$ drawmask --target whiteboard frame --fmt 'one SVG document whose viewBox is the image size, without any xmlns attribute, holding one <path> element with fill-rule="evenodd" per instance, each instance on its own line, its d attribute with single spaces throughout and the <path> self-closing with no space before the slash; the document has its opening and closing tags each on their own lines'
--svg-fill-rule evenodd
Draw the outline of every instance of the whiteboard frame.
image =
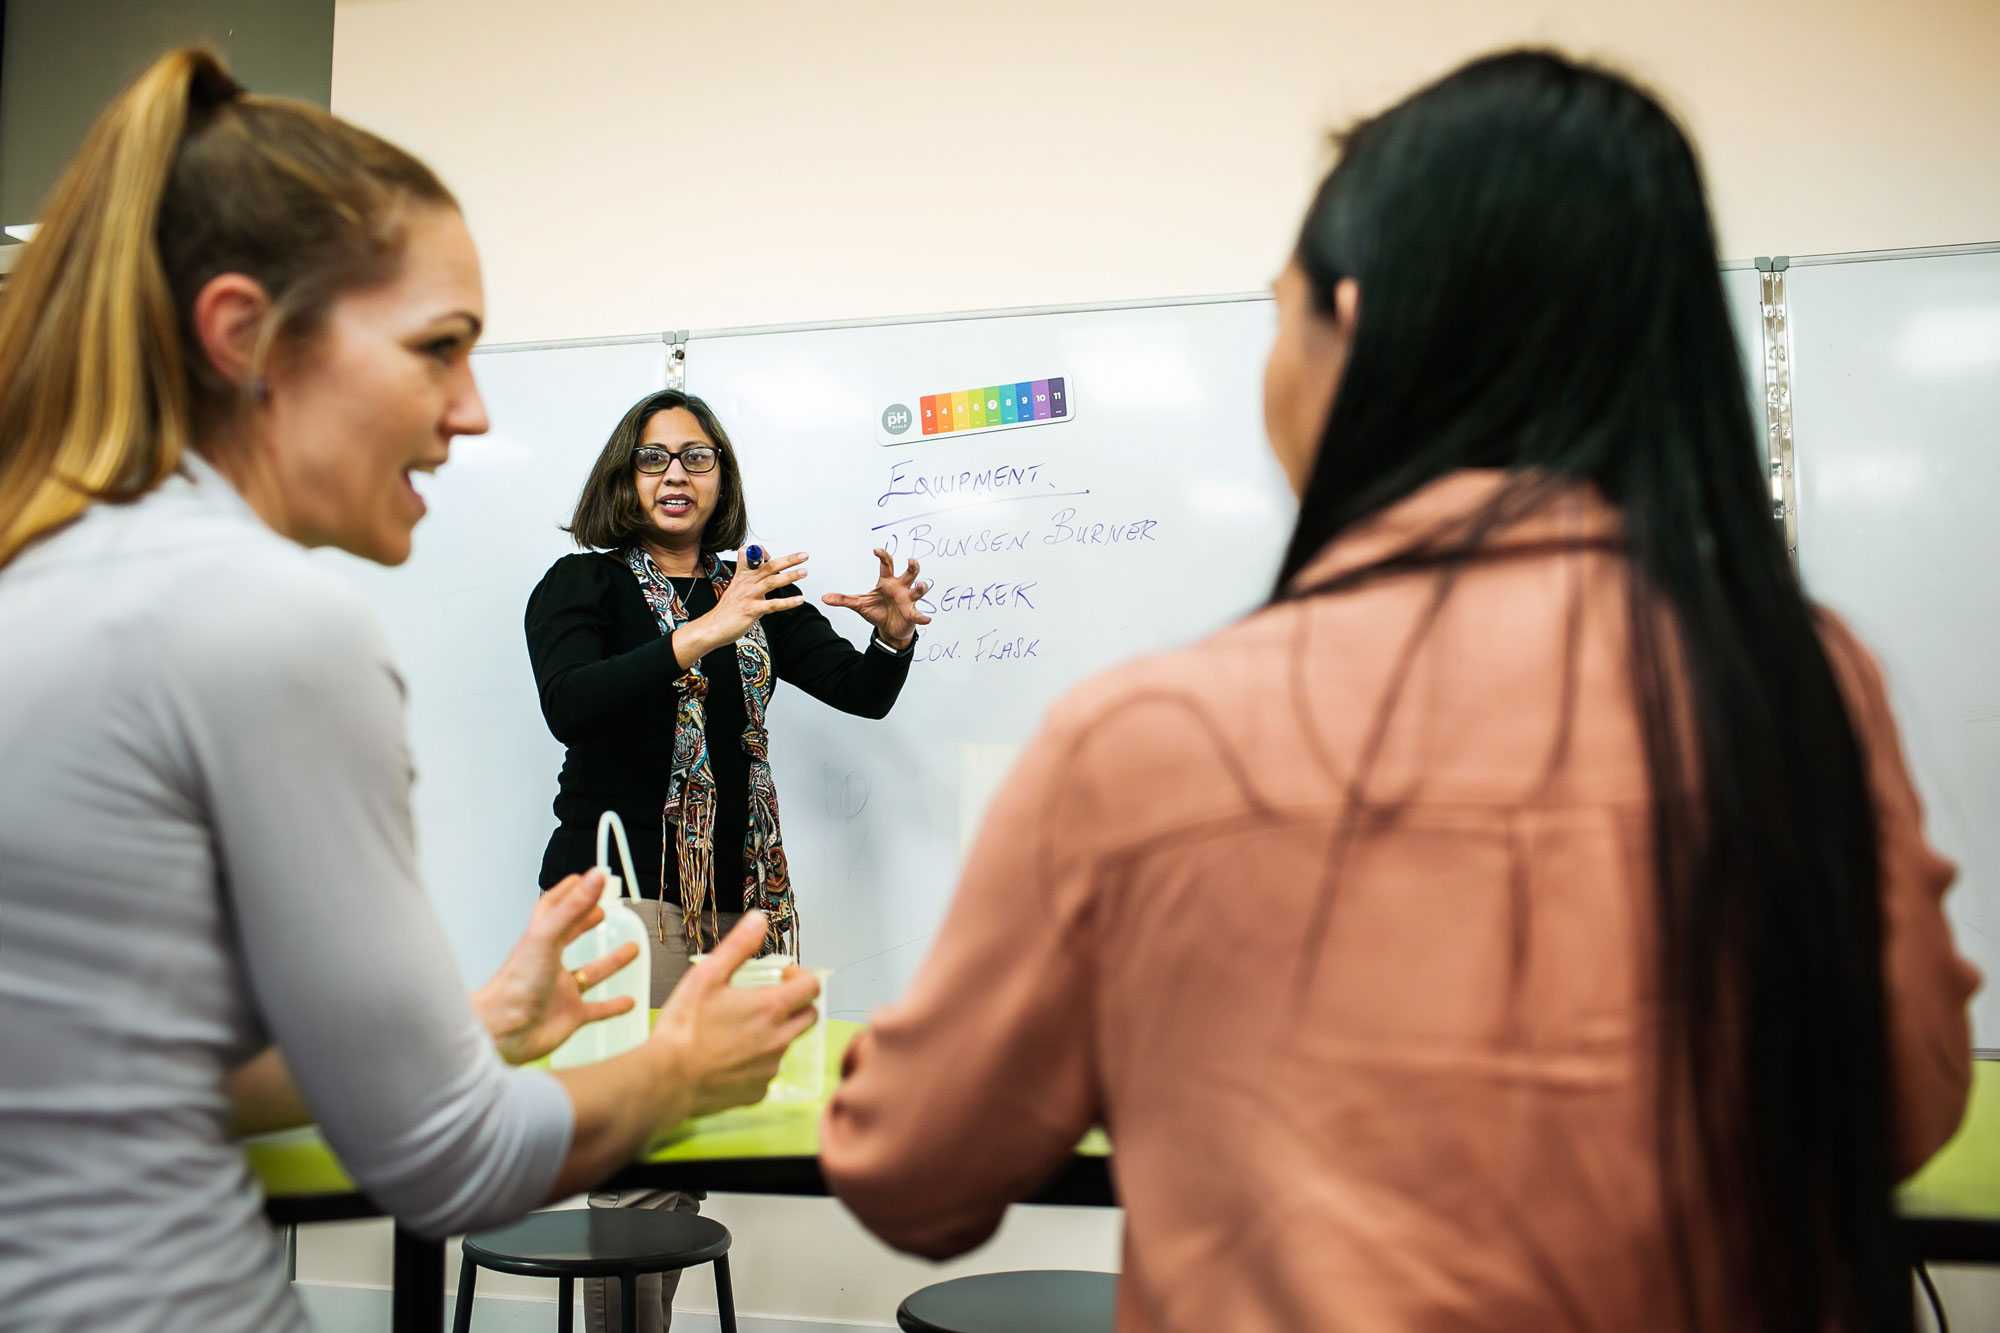
<svg viewBox="0 0 2000 1333">
<path fill-rule="evenodd" d="M 898 325 L 945 323 L 1058 314 L 1076 314 L 1265 301 L 1275 298 L 1266 290 L 1187 296 L 997 308 L 968 311 L 937 312 L 822 321 L 651 332 L 583 338 L 480 344 L 473 348 L 473 355 L 654 343 L 670 345 L 694 339 L 717 339 L 783 333 L 829 331 Z"/>
<path fill-rule="evenodd" d="M 1826 253 L 1817 255 L 1787 256 L 1793 267 L 1960 256 L 2000 252 L 2000 240 L 1983 242 L 1911 248 Z"/>
<path fill-rule="evenodd" d="M 675 331 L 662 331 L 654 333 L 550 340 L 536 340 L 505 343 L 484 343 L 475 345 L 471 350 L 471 355 L 481 355 L 659 343 L 670 344 L 675 340 Z"/>
<path fill-rule="evenodd" d="M 890 315 L 852 319 L 677 330 L 672 329 L 624 335 L 480 344 L 473 348 L 473 355 L 650 343 L 672 344 L 693 339 L 710 339 L 910 324 L 943 323 L 1027 316 L 1174 307 L 1271 300 L 1273 295 L 1266 290 L 1182 296 Z M 1843 252 L 1785 257 L 1793 267 L 2000 252 L 2000 240 L 1986 242 L 1897 249 Z M 1755 258 L 1718 260 L 1719 271 L 1754 270 Z"/>
</svg>

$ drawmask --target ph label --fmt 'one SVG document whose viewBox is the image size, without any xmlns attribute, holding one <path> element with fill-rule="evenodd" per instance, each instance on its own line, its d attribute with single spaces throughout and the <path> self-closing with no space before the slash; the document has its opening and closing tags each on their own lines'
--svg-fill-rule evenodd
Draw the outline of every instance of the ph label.
<svg viewBox="0 0 2000 1333">
<path fill-rule="evenodd" d="M 1074 385 L 1069 376 L 1053 376 L 1035 379 L 1016 379 L 969 389 L 914 394 L 891 400 L 878 417 L 878 441 L 884 445 L 904 444 L 937 437 L 1058 423 L 1074 419 Z"/>
</svg>

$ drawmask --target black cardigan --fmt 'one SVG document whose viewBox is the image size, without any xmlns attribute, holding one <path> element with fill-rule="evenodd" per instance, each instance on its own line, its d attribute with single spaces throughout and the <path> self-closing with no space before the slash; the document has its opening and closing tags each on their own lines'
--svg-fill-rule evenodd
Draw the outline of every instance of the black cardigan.
<svg viewBox="0 0 2000 1333">
<path fill-rule="evenodd" d="M 590 552 L 559 558 L 530 596 L 525 615 L 526 638 L 544 716 L 553 735 L 567 747 L 553 808 L 559 825 L 548 844 L 539 875 L 543 889 L 595 864 L 595 832 L 602 810 L 618 810 L 630 839 L 640 894 L 660 895 L 662 825 L 681 668 L 630 568 L 617 556 Z M 868 651 L 857 651 L 810 602 L 763 618 L 777 677 L 844 712 L 875 719 L 887 715 L 907 677 L 912 655 L 890 653 L 871 639 Z M 705 655 L 707 739 L 718 792 L 715 862 L 717 910 L 742 911 L 742 847 L 748 823 L 748 761 L 739 740 L 746 721 L 734 643 Z M 707 580 L 676 580 L 676 587 L 691 618 L 705 614 L 716 602 Z M 667 898 L 678 900 L 676 863 L 667 859 Z M 799 596 L 792 587 L 773 596 Z"/>
</svg>

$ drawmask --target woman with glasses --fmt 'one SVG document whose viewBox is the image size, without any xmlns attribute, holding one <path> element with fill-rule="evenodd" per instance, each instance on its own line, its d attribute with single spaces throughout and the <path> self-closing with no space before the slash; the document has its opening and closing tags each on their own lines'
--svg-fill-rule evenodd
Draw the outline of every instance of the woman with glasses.
<svg viewBox="0 0 2000 1333">
<path fill-rule="evenodd" d="M 545 853 L 540 882 L 547 887 L 594 864 L 596 823 L 602 810 L 617 809 L 631 834 L 639 894 L 659 900 L 664 935 L 679 941 L 653 973 L 656 995 L 677 975 L 681 944 L 699 949 L 738 912 L 760 908 L 770 919 L 769 949 L 796 956 L 800 936 L 768 753 L 765 712 L 779 678 L 844 712 L 875 719 L 887 715 L 907 678 L 924 589 L 915 560 L 898 576 L 887 553 L 879 550 L 881 581 L 862 595 L 828 594 L 822 601 L 859 612 L 873 630 L 866 650 L 857 650 L 798 592 L 808 556 L 801 552 L 765 561 L 756 547 L 726 559 L 745 539 L 747 519 L 741 476 L 727 433 L 703 400 L 672 390 L 647 395 L 622 418 L 590 473 L 567 530 L 590 551 L 558 559 L 529 598 L 524 625 L 544 717 L 567 750 L 554 807 L 559 822 Z M 690 1196 L 651 1191 L 592 1195 L 598 1206 L 693 1207 Z M 655 1293 L 640 1279 L 640 1327 L 664 1327 L 670 1315 L 672 1276 Z M 591 1281 L 585 1304 L 593 1328 L 615 1325 L 616 1285 Z"/>
</svg>

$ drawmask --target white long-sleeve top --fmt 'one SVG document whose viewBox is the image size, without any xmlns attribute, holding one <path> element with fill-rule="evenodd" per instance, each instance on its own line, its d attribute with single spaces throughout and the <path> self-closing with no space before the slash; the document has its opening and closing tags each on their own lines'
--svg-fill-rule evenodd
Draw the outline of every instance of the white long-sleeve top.
<svg viewBox="0 0 2000 1333">
<path fill-rule="evenodd" d="M 548 1074 L 506 1068 L 478 1023 L 416 869 L 401 685 L 374 620 L 353 592 L 298 547 L 267 529 L 220 474 L 196 459 L 135 505 L 100 505 L 0 570 L 0 1329 L 283 1330 L 306 1327 L 241 1149 L 231 1138 L 224 1084 L 228 1072 L 273 1040 L 285 1051 L 308 1105 L 359 1185 L 407 1226 L 434 1235 L 491 1224 L 539 1205 L 553 1186 L 574 1126 L 567 1094 Z"/>
</svg>

